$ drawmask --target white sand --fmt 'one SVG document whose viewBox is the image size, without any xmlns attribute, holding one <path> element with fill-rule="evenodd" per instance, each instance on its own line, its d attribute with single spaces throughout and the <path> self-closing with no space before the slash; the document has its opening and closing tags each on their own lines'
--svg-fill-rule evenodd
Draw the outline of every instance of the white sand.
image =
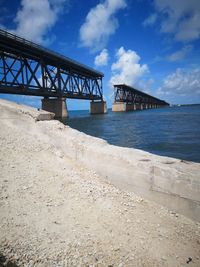
<svg viewBox="0 0 200 267">
<path fill-rule="evenodd" d="M 19 266 L 40 267 L 63 266 L 131 266 L 169 266 L 173 267 L 194 266 L 200 266 L 200 227 L 199 223 L 131 193 L 117 188 L 89 168 L 86 169 L 80 161 L 76 161 L 61 150 L 58 138 L 66 128 L 69 135 L 66 139 L 81 137 L 78 142 L 86 146 L 92 146 L 96 142 L 105 150 L 108 145 L 104 142 L 77 132 L 55 121 L 43 122 L 36 122 L 37 112 L 30 110 L 24 113 L 24 108 L 1 100 L 0 105 L 0 237 L 0 251 L 9 259 L 15 260 Z M 133 150 L 136 160 L 148 158 L 152 160 L 154 156 L 145 152 Z M 194 175 L 194 180 L 199 169 L 199 164 L 194 164 L 190 169 Z M 190 256 L 192 260 L 188 265 L 186 262 Z M 148 166 L 144 171 L 148 177 Z M 150 163 L 143 161 L 144 167 Z M 167 160 L 160 156 L 160 161 Z M 185 164 L 188 171 L 189 165 Z M 76 146 L 75 142 L 70 146 Z M 179 172 L 184 170 L 179 168 Z M 53 134 L 57 140 L 54 140 Z"/>
</svg>

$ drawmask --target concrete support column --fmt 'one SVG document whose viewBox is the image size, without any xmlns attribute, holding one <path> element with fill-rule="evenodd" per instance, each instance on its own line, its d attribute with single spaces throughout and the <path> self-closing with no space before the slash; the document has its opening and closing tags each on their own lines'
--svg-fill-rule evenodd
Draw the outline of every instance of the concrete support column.
<svg viewBox="0 0 200 267">
<path fill-rule="evenodd" d="M 112 111 L 115 112 L 123 112 L 137 110 L 141 110 L 151 108 L 154 106 L 150 104 L 148 105 L 149 104 L 139 103 L 130 103 L 118 102 L 114 102 L 112 105 Z"/>
<path fill-rule="evenodd" d="M 112 111 L 115 112 L 122 112 L 126 111 L 126 103 L 122 102 L 114 102 L 112 105 Z"/>
<path fill-rule="evenodd" d="M 112 111 L 115 112 L 120 112 L 133 111 L 137 109 L 137 107 L 135 103 L 130 103 L 118 102 L 114 102 L 112 105 Z"/>
<path fill-rule="evenodd" d="M 102 114 L 107 113 L 107 105 L 105 101 L 100 101 L 94 102 L 96 101 L 91 101 L 90 104 L 90 114 Z"/>
<path fill-rule="evenodd" d="M 55 118 L 59 119 L 63 119 L 68 117 L 67 107 L 66 102 L 66 98 L 65 98 L 59 97 L 61 98 L 46 98 L 42 99 L 42 109 L 53 113 L 55 114 Z"/>
<path fill-rule="evenodd" d="M 136 110 L 140 110 L 140 104 L 136 103 L 135 106 Z"/>
<path fill-rule="evenodd" d="M 134 111 L 135 109 L 135 104 L 133 103 L 125 103 L 126 107 L 126 111 Z"/>
</svg>

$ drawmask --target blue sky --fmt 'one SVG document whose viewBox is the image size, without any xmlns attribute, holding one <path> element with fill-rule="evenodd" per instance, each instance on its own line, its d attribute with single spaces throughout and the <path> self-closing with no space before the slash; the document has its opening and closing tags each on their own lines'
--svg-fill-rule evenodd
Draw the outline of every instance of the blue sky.
<svg viewBox="0 0 200 267">
<path fill-rule="evenodd" d="M 111 107 L 113 92 L 112 83 L 125 83 L 165 100 L 173 104 L 194 103 L 200 103 L 200 0 L 102 0 L 89 0 L 85 1 L 75 0 L 0 0 L 0 26 L 15 33 L 96 69 L 103 72 L 105 76 L 103 82 L 104 95 L 109 107 Z M 40 99 L 36 97 L 18 96 L 0 96 L 1 97 L 40 107 Z M 89 101 L 67 100 L 69 109 L 88 109 Z"/>
</svg>

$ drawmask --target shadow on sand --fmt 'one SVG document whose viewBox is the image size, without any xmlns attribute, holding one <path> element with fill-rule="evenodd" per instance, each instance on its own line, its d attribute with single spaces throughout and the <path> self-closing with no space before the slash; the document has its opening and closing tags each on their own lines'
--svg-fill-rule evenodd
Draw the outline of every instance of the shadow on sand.
<svg viewBox="0 0 200 267">
<path fill-rule="evenodd" d="M 1 252 L 0 255 L 0 267 L 18 267 L 18 265 L 14 262 L 9 261 L 7 262 L 6 258 Z"/>
</svg>

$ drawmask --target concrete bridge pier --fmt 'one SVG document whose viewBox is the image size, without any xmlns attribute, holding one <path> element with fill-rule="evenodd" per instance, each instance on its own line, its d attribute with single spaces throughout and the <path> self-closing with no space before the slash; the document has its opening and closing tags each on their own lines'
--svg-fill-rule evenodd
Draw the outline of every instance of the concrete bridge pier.
<svg viewBox="0 0 200 267">
<path fill-rule="evenodd" d="M 91 101 L 90 104 L 90 114 L 102 114 L 107 113 L 107 106 L 106 101 L 102 101 L 104 100 L 100 101 Z"/>
<path fill-rule="evenodd" d="M 136 107 L 134 103 L 125 103 L 125 108 L 126 110 L 124 111 L 133 111 L 137 108 Z"/>
<path fill-rule="evenodd" d="M 53 112 L 55 114 L 55 118 L 59 119 L 63 119 L 68 117 L 68 114 L 66 102 L 66 98 L 60 97 L 56 98 L 52 98 L 44 97 L 42 100 L 42 109 L 49 112 Z"/>
<path fill-rule="evenodd" d="M 112 105 L 112 111 L 115 112 L 120 112 L 133 111 L 137 109 L 137 107 L 135 103 L 130 103 L 118 102 L 114 102 Z"/>
<path fill-rule="evenodd" d="M 135 105 L 135 110 L 140 110 L 140 106 L 137 102 Z"/>
<path fill-rule="evenodd" d="M 112 105 L 112 111 L 115 112 L 122 112 L 137 110 L 150 109 L 157 108 L 160 107 L 156 104 L 152 104 L 138 103 L 134 103 L 118 102 L 114 102 Z"/>
<path fill-rule="evenodd" d="M 126 103 L 122 102 L 114 102 L 112 105 L 112 111 L 115 112 L 121 112 L 126 111 Z"/>
</svg>

